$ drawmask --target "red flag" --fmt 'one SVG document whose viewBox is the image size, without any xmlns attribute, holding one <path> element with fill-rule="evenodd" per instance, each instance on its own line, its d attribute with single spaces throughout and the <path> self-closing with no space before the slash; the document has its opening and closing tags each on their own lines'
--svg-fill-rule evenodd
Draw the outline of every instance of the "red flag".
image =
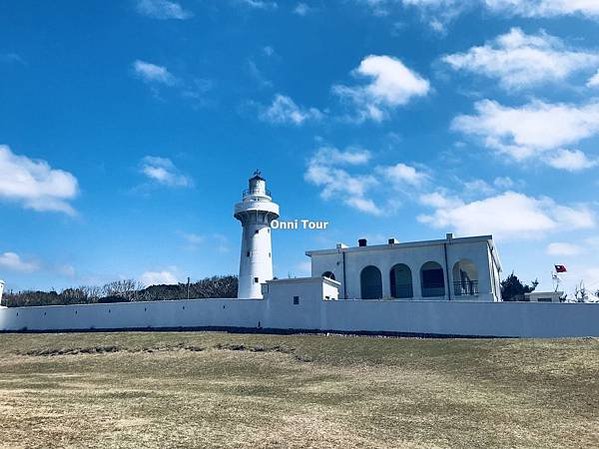
<svg viewBox="0 0 599 449">
<path fill-rule="evenodd" d="M 558 273 L 562 273 L 567 272 L 565 265 L 557 264 L 555 266 L 555 271 Z"/>
</svg>

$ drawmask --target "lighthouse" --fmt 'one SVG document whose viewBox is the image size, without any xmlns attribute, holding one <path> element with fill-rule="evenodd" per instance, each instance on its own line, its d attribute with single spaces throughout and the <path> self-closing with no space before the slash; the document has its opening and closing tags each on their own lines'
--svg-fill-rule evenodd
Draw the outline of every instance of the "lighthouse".
<svg viewBox="0 0 599 449">
<path fill-rule="evenodd" d="M 242 234 L 238 291 L 238 298 L 262 298 L 261 284 L 273 278 L 271 222 L 279 217 L 279 206 L 272 201 L 271 194 L 266 188 L 266 181 L 257 170 L 249 180 L 249 188 L 243 192 L 241 202 L 236 204 L 234 210 L 234 217 L 240 221 L 243 229 Z"/>
</svg>

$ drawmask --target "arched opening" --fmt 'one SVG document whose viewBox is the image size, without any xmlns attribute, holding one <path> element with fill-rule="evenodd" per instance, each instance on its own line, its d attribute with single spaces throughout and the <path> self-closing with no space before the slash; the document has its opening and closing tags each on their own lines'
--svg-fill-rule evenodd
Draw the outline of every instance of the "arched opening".
<svg viewBox="0 0 599 449">
<path fill-rule="evenodd" d="M 404 264 L 397 264 L 391 268 L 390 275 L 390 283 L 391 297 L 396 298 L 412 298 L 413 296 L 412 274 L 410 268 Z"/>
<path fill-rule="evenodd" d="M 441 297 L 445 296 L 445 282 L 443 269 L 439 263 L 431 261 L 429 261 L 422 266 L 421 271 L 421 283 L 422 297 Z"/>
<path fill-rule="evenodd" d="M 478 294 L 478 276 L 476 267 L 472 261 L 467 259 L 462 259 L 455 263 L 452 270 L 453 276 L 454 292 L 455 296 L 472 296 Z"/>
<path fill-rule="evenodd" d="M 367 266 L 362 270 L 360 279 L 361 281 L 361 295 L 362 299 L 382 299 L 382 278 L 380 270 L 374 266 Z"/>
<path fill-rule="evenodd" d="M 322 274 L 323 279 L 324 278 L 328 278 L 332 280 L 336 280 L 334 273 L 330 271 L 327 271 Z"/>
</svg>

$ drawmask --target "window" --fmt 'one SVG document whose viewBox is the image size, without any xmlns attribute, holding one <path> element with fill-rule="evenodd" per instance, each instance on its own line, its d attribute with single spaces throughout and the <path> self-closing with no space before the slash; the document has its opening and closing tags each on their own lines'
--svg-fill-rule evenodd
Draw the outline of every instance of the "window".
<svg viewBox="0 0 599 449">
<path fill-rule="evenodd" d="M 254 277 L 254 282 L 257 283 L 259 282 L 259 278 L 258 277 Z"/>
<path fill-rule="evenodd" d="M 294 296 L 293 299 L 293 305 L 299 305 L 299 303 L 300 299 L 299 296 Z"/>
<path fill-rule="evenodd" d="M 247 257 L 250 257 L 250 253 L 249 250 L 246 254 Z"/>
<path fill-rule="evenodd" d="M 390 280 L 391 298 L 412 298 L 413 296 L 412 274 L 410 268 L 404 264 L 397 264 L 390 270 Z"/>
<path fill-rule="evenodd" d="M 453 283 L 455 296 L 473 296 L 478 294 L 478 280 L 477 269 L 473 262 L 467 259 L 462 259 L 455 263 L 453 270 Z"/>
<path fill-rule="evenodd" d="M 361 295 L 362 299 L 382 299 L 382 279 L 380 270 L 374 266 L 367 266 L 362 270 L 360 278 L 361 284 Z"/>
<path fill-rule="evenodd" d="M 445 296 L 444 272 L 440 264 L 431 261 L 424 264 L 421 269 L 421 279 L 422 297 L 441 297 Z"/>
<path fill-rule="evenodd" d="M 322 274 L 323 279 L 324 278 L 328 278 L 332 280 L 336 280 L 334 273 L 330 271 L 327 271 Z"/>
<path fill-rule="evenodd" d="M 258 234 L 259 232 L 259 230 L 255 230 L 255 234 Z"/>
<path fill-rule="evenodd" d="M 552 298 L 548 297 L 539 297 L 538 300 L 538 302 L 552 302 Z"/>
</svg>

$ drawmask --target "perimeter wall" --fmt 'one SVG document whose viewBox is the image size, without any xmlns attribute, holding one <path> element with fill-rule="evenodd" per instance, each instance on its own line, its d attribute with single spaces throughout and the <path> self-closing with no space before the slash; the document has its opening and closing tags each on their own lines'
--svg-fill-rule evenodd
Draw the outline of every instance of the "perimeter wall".
<svg viewBox="0 0 599 449">
<path fill-rule="evenodd" d="M 302 295 L 299 301 L 287 295 L 262 299 L 202 299 L 101 304 L 0 308 L 0 332 L 73 331 L 151 329 L 226 329 L 252 330 L 347 332 L 385 333 L 423 335 L 496 337 L 566 337 L 599 336 L 599 304 L 480 302 L 465 301 L 323 300 L 318 297 Z"/>
</svg>

